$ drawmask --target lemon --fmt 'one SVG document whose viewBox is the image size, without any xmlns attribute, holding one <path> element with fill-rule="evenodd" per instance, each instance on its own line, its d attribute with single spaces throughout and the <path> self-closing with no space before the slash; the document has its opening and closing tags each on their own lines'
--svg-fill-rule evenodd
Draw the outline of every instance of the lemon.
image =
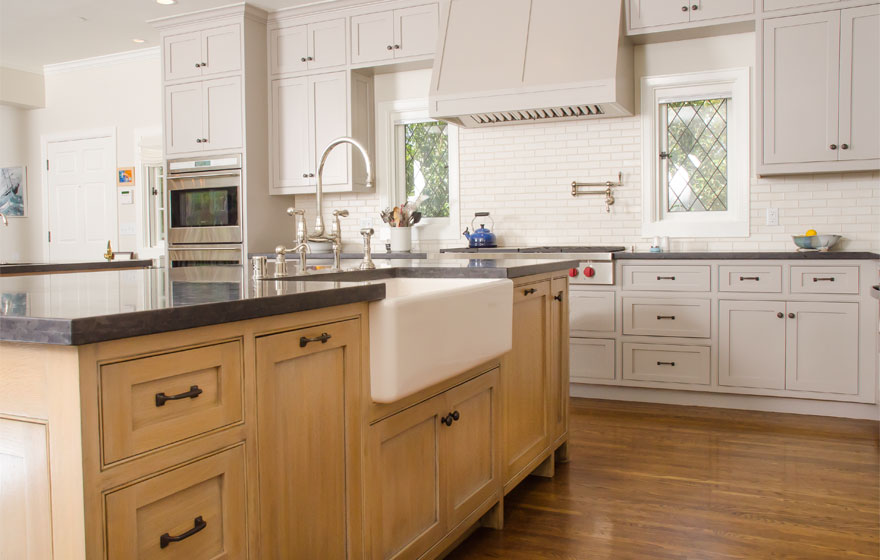
<svg viewBox="0 0 880 560">
<path fill-rule="evenodd" d="M 810 229 L 806 231 L 805 236 L 815 236 L 817 235 L 817 231 L 813 229 Z"/>
</svg>

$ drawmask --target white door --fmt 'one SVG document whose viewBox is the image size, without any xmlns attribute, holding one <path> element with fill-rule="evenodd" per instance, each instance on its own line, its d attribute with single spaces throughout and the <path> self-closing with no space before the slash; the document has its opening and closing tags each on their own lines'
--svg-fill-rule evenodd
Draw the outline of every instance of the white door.
<svg viewBox="0 0 880 560">
<path fill-rule="evenodd" d="M 307 63 L 310 70 L 346 65 L 345 19 L 338 19 L 309 25 L 310 55 L 311 59 Z"/>
<path fill-rule="evenodd" d="M 429 55 L 435 53 L 438 29 L 438 7 L 436 3 L 424 6 L 420 6 L 394 11 L 394 26 L 395 40 L 393 53 L 395 58 Z"/>
<path fill-rule="evenodd" d="M 189 78 L 200 77 L 202 73 L 201 67 L 202 51 L 201 34 L 196 32 L 180 34 L 164 37 L 163 45 L 165 80 L 169 81 Z"/>
<path fill-rule="evenodd" d="M 233 24 L 212 29 L 202 32 L 202 51 L 203 75 L 215 74 L 225 72 L 241 70 L 241 32 L 239 24 Z"/>
<path fill-rule="evenodd" d="M 310 104 L 314 118 L 313 139 L 311 143 L 314 148 L 316 172 L 322 152 L 332 140 L 347 135 L 347 98 L 346 91 L 347 85 L 346 72 L 338 72 L 310 77 Z M 348 184 L 348 166 L 350 146 L 346 144 L 333 149 L 325 164 L 322 177 L 324 185 Z"/>
<path fill-rule="evenodd" d="M 242 106 L 241 77 L 231 77 L 202 82 L 203 94 L 203 141 L 200 149 L 207 150 L 235 149 L 242 147 Z"/>
<path fill-rule="evenodd" d="M 755 0 L 690 0 L 691 11 L 690 12 L 690 21 L 693 22 L 751 14 L 754 13 L 754 4 Z"/>
<path fill-rule="evenodd" d="M 115 148 L 113 137 L 96 138 L 48 143 L 47 149 L 49 170 L 47 176 L 49 220 L 48 227 L 50 237 L 48 258 L 51 262 L 62 261 L 100 261 L 106 249 L 107 241 L 111 241 L 114 248 L 118 249 L 115 164 Z"/>
<path fill-rule="evenodd" d="M 841 14 L 840 93 L 840 147 L 839 158 L 843 160 L 880 159 L 880 91 L 880 64 L 877 57 L 880 52 L 880 6 L 873 5 L 843 10 Z"/>
<path fill-rule="evenodd" d="M 270 72 L 274 75 L 291 72 L 304 71 L 308 69 L 307 56 L 308 58 L 308 27 L 304 25 L 269 30 L 269 40 Z"/>
<path fill-rule="evenodd" d="M 786 388 L 790 390 L 816 391 L 826 393 L 858 394 L 858 361 L 859 345 L 858 322 L 858 303 L 835 303 L 789 302 L 787 306 L 787 339 Z"/>
<path fill-rule="evenodd" d="M 821 13 L 765 20 L 763 38 L 763 112 L 764 164 L 836 161 L 838 157 L 838 108 L 840 11 L 830 11 Z"/>
<path fill-rule="evenodd" d="M 786 332 L 785 303 L 773 301 L 720 301 L 719 326 L 719 386 L 779 389 L 785 389 L 786 345 Z"/>
<path fill-rule="evenodd" d="M 687 23 L 689 19 L 689 6 L 690 2 L 682 0 L 629 0 L 630 14 L 630 27 L 634 29 L 654 26 Z"/>
<path fill-rule="evenodd" d="M 394 19 L 392 10 L 355 16 L 351 18 L 351 62 L 354 64 L 392 59 L 394 55 L 393 45 L 394 41 Z"/>
<path fill-rule="evenodd" d="M 309 80 L 305 77 L 276 80 L 272 82 L 271 93 L 272 113 L 274 117 L 270 125 L 272 129 L 272 141 L 270 145 L 273 188 L 290 187 L 305 187 L 313 184 L 314 179 L 309 177 L 309 173 L 314 174 L 313 151 L 310 145 L 310 136 L 309 131 L 312 127 L 309 114 Z"/>
<path fill-rule="evenodd" d="M 165 154 L 174 154 L 198 151 L 202 146 L 203 129 L 202 120 L 203 116 L 202 101 L 202 82 L 175 85 L 165 86 Z"/>
</svg>

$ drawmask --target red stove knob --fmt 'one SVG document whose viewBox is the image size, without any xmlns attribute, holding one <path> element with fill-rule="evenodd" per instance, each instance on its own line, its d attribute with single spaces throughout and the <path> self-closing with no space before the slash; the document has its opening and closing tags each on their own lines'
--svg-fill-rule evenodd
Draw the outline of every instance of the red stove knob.
<svg viewBox="0 0 880 560">
<path fill-rule="evenodd" d="M 577 277 L 579 273 L 578 269 L 576 268 L 571 268 L 569 271 L 569 276 L 572 277 Z"/>
<path fill-rule="evenodd" d="M 595 276 L 596 272 L 594 268 L 590 266 L 588 266 L 584 268 L 583 272 L 584 276 L 590 278 Z"/>
</svg>

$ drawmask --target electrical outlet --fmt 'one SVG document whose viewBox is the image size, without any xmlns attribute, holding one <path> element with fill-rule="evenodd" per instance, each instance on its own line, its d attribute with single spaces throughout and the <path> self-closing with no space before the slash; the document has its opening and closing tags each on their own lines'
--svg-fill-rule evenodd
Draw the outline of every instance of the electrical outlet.
<svg viewBox="0 0 880 560">
<path fill-rule="evenodd" d="M 368 228 L 372 228 L 373 226 L 373 219 L 370 217 L 361 217 L 360 220 L 359 225 L 361 229 Z"/>
<path fill-rule="evenodd" d="M 766 225 L 771 226 L 779 226 L 779 208 L 767 208 L 766 213 Z"/>
</svg>

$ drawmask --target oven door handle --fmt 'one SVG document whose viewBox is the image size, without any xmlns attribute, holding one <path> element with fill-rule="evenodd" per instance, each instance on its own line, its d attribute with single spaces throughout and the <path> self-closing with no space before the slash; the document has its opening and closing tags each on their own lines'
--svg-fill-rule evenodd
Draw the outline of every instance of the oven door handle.
<svg viewBox="0 0 880 560">
<path fill-rule="evenodd" d="M 230 170 L 228 171 L 215 171 L 174 174 L 169 174 L 166 178 L 169 183 L 179 179 L 199 179 L 225 177 L 233 177 L 240 178 L 242 174 L 240 170 Z"/>
</svg>

